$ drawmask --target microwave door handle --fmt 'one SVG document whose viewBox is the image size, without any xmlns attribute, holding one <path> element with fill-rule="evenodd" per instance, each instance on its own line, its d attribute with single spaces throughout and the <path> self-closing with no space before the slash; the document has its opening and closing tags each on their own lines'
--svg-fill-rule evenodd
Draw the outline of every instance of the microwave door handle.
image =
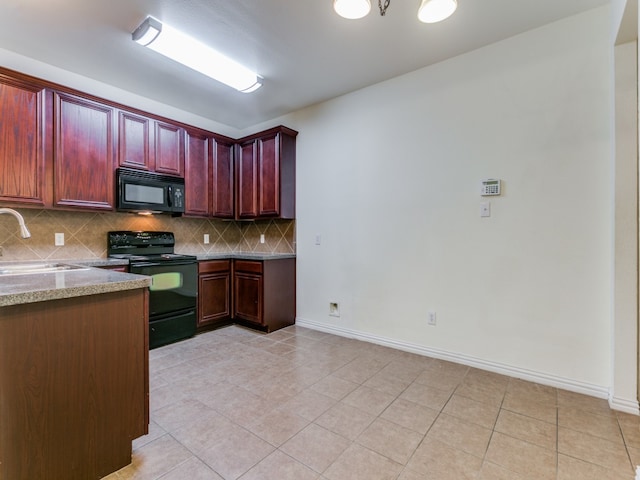
<svg viewBox="0 0 640 480">
<path fill-rule="evenodd" d="M 172 207 L 173 193 L 173 188 L 170 184 L 167 188 L 167 205 L 170 207 Z"/>
</svg>

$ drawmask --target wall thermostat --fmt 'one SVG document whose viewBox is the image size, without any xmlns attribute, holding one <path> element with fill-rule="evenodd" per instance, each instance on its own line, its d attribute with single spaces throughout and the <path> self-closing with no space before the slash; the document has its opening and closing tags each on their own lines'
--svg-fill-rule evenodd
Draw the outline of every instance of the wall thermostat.
<svg viewBox="0 0 640 480">
<path fill-rule="evenodd" d="M 501 194 L 501 181 L 498 179 L 488 179 L 482 181 L 481 196 L 493 196 Z"/>
</svg>

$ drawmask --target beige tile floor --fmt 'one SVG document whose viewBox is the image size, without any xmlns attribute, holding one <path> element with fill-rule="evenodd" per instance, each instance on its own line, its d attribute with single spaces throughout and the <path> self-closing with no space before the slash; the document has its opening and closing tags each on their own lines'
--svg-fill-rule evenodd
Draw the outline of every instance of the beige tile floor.
<svg viewBox="0 0 640 480">
<path fill-rule="evenodd" d="M 232 325 L 150 352 L 150 434 L 135 441 L 132 464 L 105 478 L 109 479 L 215 480 L 222 479 L 261 480 L 504 480 L 601 480 L 634 479 L 635 464 L 640 463 L 640 417 L 610 410 L 606 401 L 456 364 L 294 326 L 266 335 Z"/>
</svg>

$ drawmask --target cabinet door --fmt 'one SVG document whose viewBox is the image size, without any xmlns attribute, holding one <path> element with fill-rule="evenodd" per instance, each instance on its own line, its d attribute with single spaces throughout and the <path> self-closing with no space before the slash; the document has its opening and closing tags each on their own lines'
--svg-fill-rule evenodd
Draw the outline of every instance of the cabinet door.
<svg viewBox="0 0 640 480">
<path fill-rule="evenodd" d="M 177 126 L 161 122 L 155 122 L 155 171 L 168 174 L 184 176 L 184 150 L 183 129 Z"/>
<path fill-rule="evenodd" d="M 0 201 L 16 202 L 42 206 L 49 203 L 46 190 L 45 119 L 45 93 L 44 89 L 8 79 L 0 78 Z"/>
<path fill-rule="evenodd" d="M 220 273 L 201 275 L 199 277 L 199 304 L 198 327 L 212 323 L 230 318 L 230 298 L 231 276 L 231 272 L 220 272 Z"/>
<path fill-rule="evenodd" d="M 263 314 L 262 315 L 263 301 L 263 276 L 236 271 L 234 275 L 234 318 L 242 319 L 248 321 L 258 324 L 262 324 Z"/>
<path fill-rule="evenodd" d="M 297 132 L 286 127 L 280 126 L 242 139 L 238 142 L 236 166 L 236 218 L 284 218 L 291 219 L 295 218 L 295 182 L 296 140 Z"/>
<path fill-rule="evenodd" d="M 54 206 L 77 207 L 112 211 L 114 203 L 114 181 L 113 166 L 114 162 L 113 133 L 113 109 L 108 106 L 70 95 L 54 92 Z"/>
<path fill-rule="evenodd" d="M 257 173 L 257 141 L 253 140 L 239 145 L 236 166 L 237 197 L 236 206 L 236 214 L 237 218 L 254 218 L 258 215 L 257 204 L 257 184 L 258 180 Z"/>
<path fill-rule="evenodd" d="M 124 111 L 120 111 L 118 125 L 118 161 L 120 166 L 148 170 L 153 170 L 152 161 L 150 154 L 150 119 Z"/>
<path fill-rule="evenodd" d="M 209 165 L 210 139 L 205 135 L 197 132 L 187 131 L 186 137 L 185 158 L 185 215 L 208 216 L 209 212 L 210 180 Z"/>
<path fill-rule="evenodd" d="M 233 163 L 233 144 L 219 141 L 211 139 L 215 143 L 213 148 L 212 177 L 213 186 L 212 191 L 212 201 L 211 212 L 214 217 L 223 218 L 234 218 L 234 186 Z"/>
<path fill-rule="evenodd" d="M 279 134 L 274 134 L 266 137 L 258 139 L 258 152 L 259 156 L 258 165 L 259 172 L 258 177 L 258 216 L 278 216 L 280 211 L 280 161 Z"/>
</svg>

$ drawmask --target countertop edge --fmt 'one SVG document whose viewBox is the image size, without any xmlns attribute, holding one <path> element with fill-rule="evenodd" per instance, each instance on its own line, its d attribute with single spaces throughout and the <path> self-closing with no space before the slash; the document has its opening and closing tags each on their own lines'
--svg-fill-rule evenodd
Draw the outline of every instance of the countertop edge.
<svg viewBox="0 0 640 480">
<path fill-rule="evenodd" d="M 296 254 L 276 254 L 244 253 L 222 253 L 218 254 L 212 253 L 214 254 L 205 254 L 197 255 L 197 261 L 218 260 L 233 259 L 248 260 L 265 261 L 296 258 Z"/>
<path fill-rule="evenodd" d="M 0 276 L 0 307 L 48 301 L 52 300 L 102 294 L 148 287 L 151 283 L 151 278 L 146 276 L 90 268 L 89 270 L 62 272 L 56 274 L 36 275 L 19 275 L 8 277 L 4 281 L 13 283 L 4 283 Z M 29 281 L 29 285 L 23 286 L 19 283 L 15 284 L 16 281 L 25 282 L 25 277 L 40 277 Z"/>
<path fill-rule="evenodd" d="M 109 283 L 50 290 L 33 291 L 0 296 L 0 306 L 8 306 L 32 303 L 76 297 L 102 294 L 148 287 L 151 280 L 142 279 L 140 280 L 133 280 L 114 283 Z"/>
</svg>

